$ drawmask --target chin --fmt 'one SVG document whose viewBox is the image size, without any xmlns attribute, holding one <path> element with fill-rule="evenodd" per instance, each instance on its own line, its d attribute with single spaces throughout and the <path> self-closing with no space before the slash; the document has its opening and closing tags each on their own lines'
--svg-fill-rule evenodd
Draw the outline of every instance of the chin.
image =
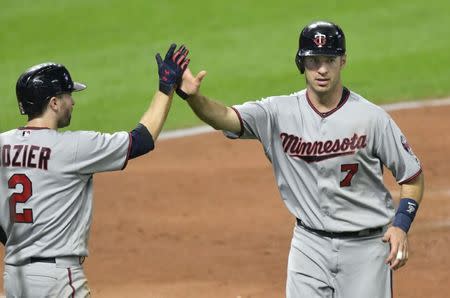
<svg viewBox="0 0 450 298">
<path fill-rule="evenodd" d="M 62 128 L 66 127 L 70 125 L 70 121 L 71 119 L 69 118 L 63 121 L 60 121 L 58 124 L 58 128 Z"/>
<path fill-rule="evenodd" d="M 325 86 L 315 86 L 314 90 L 315 92 L 320 94 L 323 93 L 328 93 L 330 90 L 331 89 L 329 85 Z"/>
</svg>

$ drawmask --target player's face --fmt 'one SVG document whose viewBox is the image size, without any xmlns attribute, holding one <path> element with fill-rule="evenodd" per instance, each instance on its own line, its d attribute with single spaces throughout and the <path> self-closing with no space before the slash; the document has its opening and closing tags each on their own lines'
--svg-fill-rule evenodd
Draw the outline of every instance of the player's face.
<svg viewBox="0 0 450 298">
<path fill-rule="evenodd" d="M 73 106 L 75 104 L 71 94 L 62 94 L 59 99 L 60 103 L 60 109 L 59 113 L 58 122 L 57 121 L 58 128 L 62 128 L 68 126 L 70 123 Z"/>
<path fill-rule="evenodd" d="M 328 93 L 334 91 L 336 87 L 340 86 L 340 72 L 345 64 L 346 58 L 345 56 L 337 56 L 332 57 L 328 56 L 308 56 L 304 58 L 305 72 L 305 76 L 307 84 L 315 93 L 321 94 Z"/>
</svg>

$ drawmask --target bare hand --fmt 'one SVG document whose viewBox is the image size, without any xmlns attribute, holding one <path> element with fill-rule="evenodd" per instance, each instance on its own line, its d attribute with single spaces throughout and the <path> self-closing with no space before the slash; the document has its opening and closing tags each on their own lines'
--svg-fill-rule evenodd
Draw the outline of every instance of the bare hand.
<svg viewBox="0 0 450 298">
<path fill-rule="evenodd" d="M 390 268 L 395 271 L 405 265 L 408 259 L 408 242 L 407 235 L 401 228 L 390 226 L 386 232 L 383 237 L 383 242 L 390 242 L 390 253 L 385 262 L 386 264 L 390 264 Z"/>
<path fill-rule="evenodd" d="M 189 68 L 187 68 L 182 77 L 182 82 L 180 88 L 183 92 L 189 95 L 194 95 L 198 93 L 200 88 L 201 83 L 204 77 L 206 76 L 207 72 L 203 70 L 204 71 L 200 71 L 195 78 Z"/>
</svg>

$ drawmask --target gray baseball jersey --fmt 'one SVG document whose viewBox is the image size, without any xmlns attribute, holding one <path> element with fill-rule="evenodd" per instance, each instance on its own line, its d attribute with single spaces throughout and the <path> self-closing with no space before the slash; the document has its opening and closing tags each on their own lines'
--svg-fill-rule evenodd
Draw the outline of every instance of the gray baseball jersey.
<svg viewBox="0 0 450 298">
<path fill-rule="evenodd" d="M 402 133 L 390 116 L 381 108 L 371 103 L 359 95 L 344 89 L 344 95 L 336 109 L 322 114 L 313 106 L 308 98 L 305 90 L 286 96 L 278 96 L 266 98 L 260 101 L 249 102 L 233 107 L 240 118 L 243 131 L 238 135 L 228 132 L 224 134 L 231 138 L 257 138 L 262 144 L 266 155 L 273 165 L 273 169 L 281 196 L 290 212 L 311 228 L 333 232 L 354 231 L 387 225 L 394 216 L 394 208 L 391 196 L 383 183 L 383 165 L 387 166 L 400 184 L 411 180 L 420 174 L 421 166 Z"/>
<path fill-rule="evenodd" d="M 92 213 L 93 174 L 97 172 L 119 170 L 126 166 L 130 144 L 129 132 L 121 132 L 110 134 L 84 131 L 72 132 L 60 132 L 48 129 L 19 128 L 0 134 L 0 182 L 0 223 L 7 236 L 5 264 L 16 265 L 26 263 L 30 257 L 39 257 L 84 256 L 88 255 L 87 245 Z"/>
</svg>

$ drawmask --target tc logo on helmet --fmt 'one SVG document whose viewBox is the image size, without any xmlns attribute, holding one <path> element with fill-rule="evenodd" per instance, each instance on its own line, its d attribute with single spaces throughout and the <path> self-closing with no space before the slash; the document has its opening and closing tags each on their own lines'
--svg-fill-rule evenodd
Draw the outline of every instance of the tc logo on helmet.
<svg viewBox="0 0 450 298">
<path fill-rule="evenodd" d="M 326 44 L 326 35 L 320 33 L 316 33 L 314 37 L 314 38 L 313 42 L 320 48 L 324 45 Z"/>
</svg>

